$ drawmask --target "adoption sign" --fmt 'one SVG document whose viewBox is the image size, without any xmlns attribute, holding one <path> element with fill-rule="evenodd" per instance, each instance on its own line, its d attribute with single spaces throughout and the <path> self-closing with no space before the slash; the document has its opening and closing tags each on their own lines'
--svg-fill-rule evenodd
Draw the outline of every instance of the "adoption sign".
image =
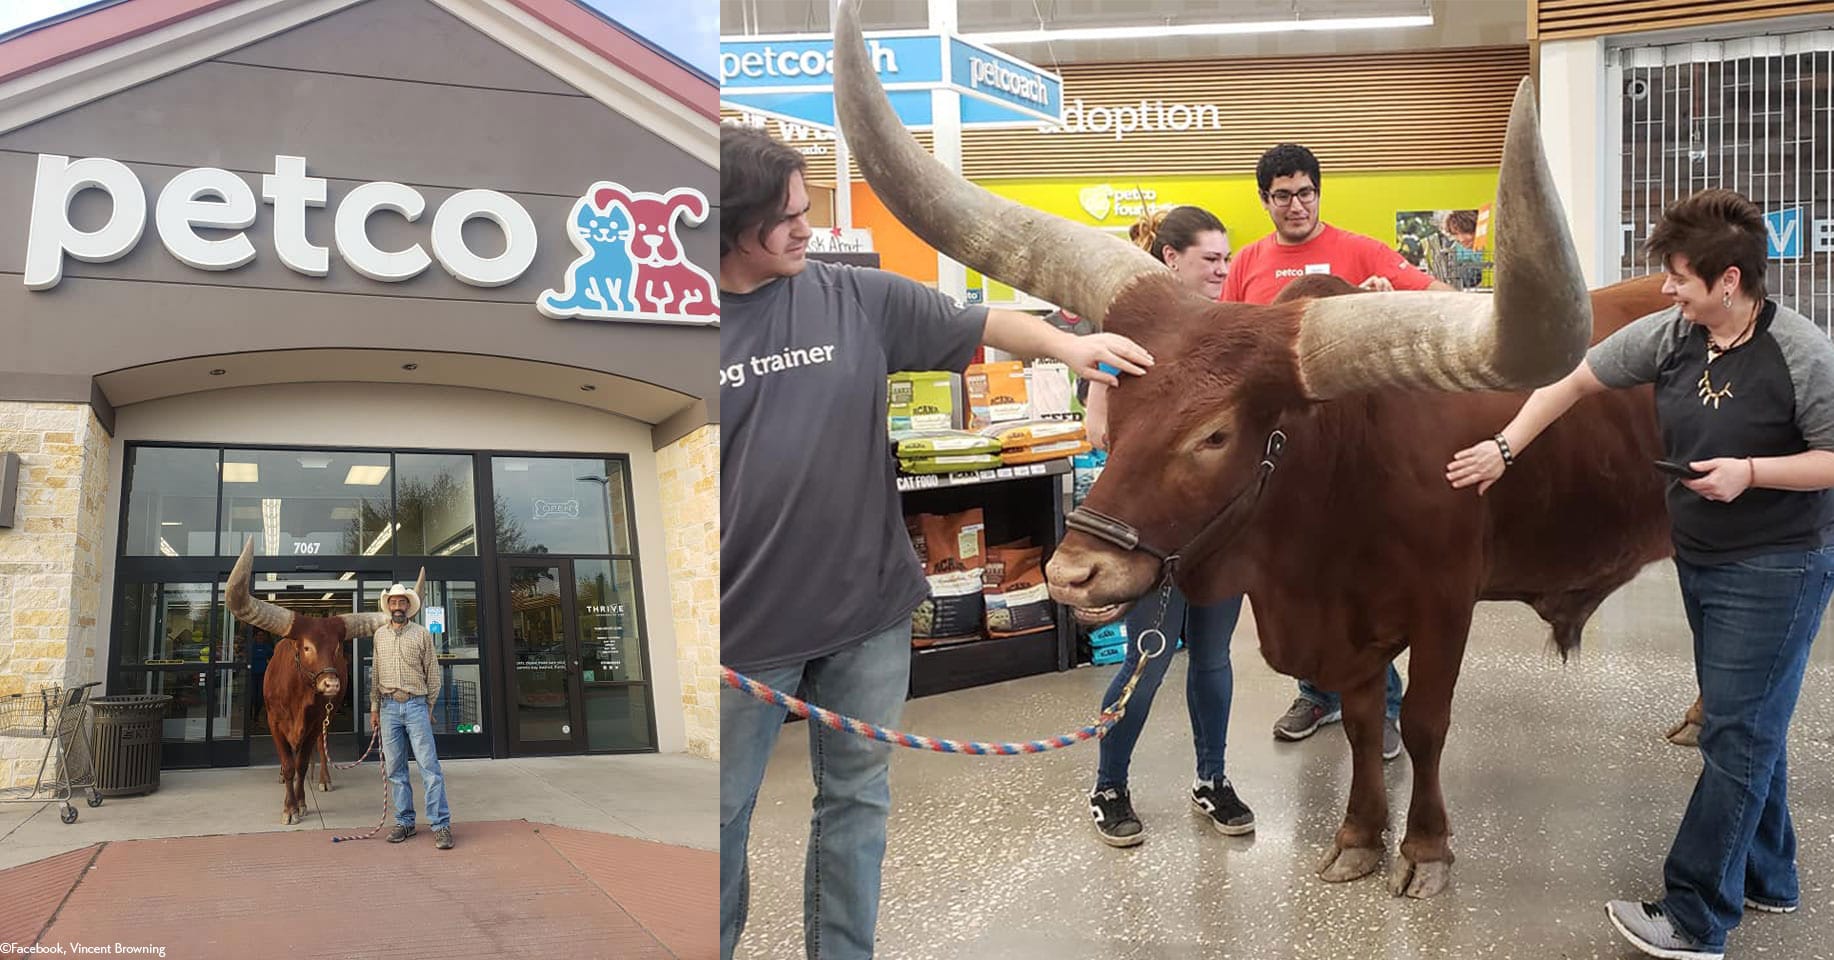
<svg viewBox="0 0 1834 960">
<path fill-rule="evenodd" d="M 420 276 L 436 262 L 453 278 L 479 288 L 500 287 L 523 278 L 541 246 L 535 221 L 517 200 L 496 190 L 474 189 L 453 193 L 434 211 L 427 243 L 383 251 L 368 235 L 371 215 L 386 210 L 415 223 L 426 213 L 427 201 L 416 188 L 393 182 L 364 183 L 347 192 L 333 213 L 332 246 L 315 245 L 307 236 L 308 210 L 327 206 L 327 180 L 308 175 L 306 158 L 281 155 L 260 179 L 261 199 L 240 175 L 214 167 L 189 169 L 172 178 L 153 202 L 153 225 L 169 255 L 196 270 L 233 271 L 257 259 L 257 251 L 247 234 L 264 202 L 272 207 L 273 250 L 287 268 L 304 276 L 327 276 L 332 247 L 348 268 L 374 281 L 397 284 Z M 661 194 L 636 191 L 611 181 L 599 181 L 574 206 L 565 229 L 582 255 L 534 305 L 547 317 L 701 324 L 718 324 L 717 288 L 706 271 L 686 259 L 677 232 L 679 220 L 696 226 L 705 220 L 710 206 L 701 192 L 683 187 Z M 147 228 L 149 197 L 135 172 L 117 160 L 38 155 L 23 279 L 28 290 L 53 290 L 63 279 L 66 258 L 97 264 L 119 260 L 138 246 Z M 69 211 L 76 196 L 90 189 L 106 194 L 112 204 L 106 222 L 91 231 L 73 225 Z M 494 223 L 505 240 L 502 252 L 486 257 L 471 249 L 464 238 L 464 225 L 477 218 Z"/>
</svg>

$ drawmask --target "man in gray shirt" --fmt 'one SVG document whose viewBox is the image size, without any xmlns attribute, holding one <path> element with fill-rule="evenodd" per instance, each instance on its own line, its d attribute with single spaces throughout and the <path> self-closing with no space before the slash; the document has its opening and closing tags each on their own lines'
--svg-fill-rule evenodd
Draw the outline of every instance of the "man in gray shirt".
<svg viewBox="0 0 1834 960">
<path fill-rule="evenodd" d="M 904 370 L 962 370 L 982 343 L 1017 355 L 1056 357 L 1084 377 L 1115 383 L 1097 364 L 1139 375 L 1153 359 L 1135 343 L 1110 333 L 1076 337 L 1025 313 L 963 306 L 931 288 L 883 271 L 808 262 L 804 255 L 810 232 L 802 155 L 756 130 L 722 127 L 721 191 L 722 405 L 722 662 L 764 683 L 869 722 L 895 726 L 909 689 L 911 613 L 929 592 L 903 525 L 887 428 L 887 374 Z M 834 960 L 872 957 L 889 803 L 889 747 L 810 723 L 812 771 L 817 788 L 805 880 L 805 940 L 808 956 Z M 743 929 L 748 895 L 747 845 L 751 810 L 786 712 L 728 688 L 721 701 L 721 956 L 730 959 Z"/>
</svg>

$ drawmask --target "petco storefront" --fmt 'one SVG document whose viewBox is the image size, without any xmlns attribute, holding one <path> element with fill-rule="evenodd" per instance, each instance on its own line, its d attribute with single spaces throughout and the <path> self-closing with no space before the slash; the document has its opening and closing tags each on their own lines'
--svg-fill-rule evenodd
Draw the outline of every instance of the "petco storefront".
<svg viewBox="0 0 1834 960">
<path fill-rule="evenodd" d="M 0 44 L 0 471 L 16 460 L 17 485 L 0 488 L 0 694 L 100 680 L 109 694 L 160 693 L 173 697 L 163 728 L 166 766 L 227 766 L 272 762 L 261 693 L 276 639 L 227 615 L 223 588 L 236 554 L 253 541 L 255 597 L 308 616 L 375 610 L 387 585 L 427 574 L 420 621 L 434 633 L 444 689 L 434 719 L 442 757 L 660 751 L 717 755 L 717 488 L 716 97 L 712 83 L 568 0 L 380 0 L 298 3 L 139 0 L 102 9 Z M 332 723 L 331 751 L 342 760 L 367 743 L 370 639 L 353 640 L 351 687 Z M 43 743 L 0 741 L 0 786 L 30 779 Z"/>
</svg>

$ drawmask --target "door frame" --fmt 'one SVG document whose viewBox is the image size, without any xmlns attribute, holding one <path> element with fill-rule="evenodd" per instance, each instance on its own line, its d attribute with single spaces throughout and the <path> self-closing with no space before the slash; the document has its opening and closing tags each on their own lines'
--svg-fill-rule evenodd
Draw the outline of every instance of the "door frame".
<svg viewBox="0 0 1834 960">
<path fill-rule="evenodd" d="M 584 697 L 577 625 L 577 601 L 571 556 L 519 555 L 499 555 L 496 572 L 498 586 L 495 592 L 499 610 L 499 675 L 505 678 L 502 686 L 507 717 L 506 738 L 509 756 L 573 755 L 586 753 Z M 515 613 L 510 593 L 513 580 L 511 573 L 513 568 L 552 569 L 557 572 L 561 607 L 568 724 L 570 731 L 566 740 L 526 740 L 522 738 L 517 707 L 519 688 L 513 622 Z"/>
</svg>

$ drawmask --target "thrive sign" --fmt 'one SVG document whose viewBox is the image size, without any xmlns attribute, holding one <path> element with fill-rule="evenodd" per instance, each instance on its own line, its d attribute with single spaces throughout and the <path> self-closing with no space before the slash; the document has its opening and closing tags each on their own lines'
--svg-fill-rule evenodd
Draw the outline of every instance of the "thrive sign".
<svg viewBox="0 0 1834 960">
<path fill-rule="evenodd" d="M 717 301 L 704 272 L 685 260 L 675 234 L 675 218 L 683 215 L 691 225 L 704 219 L 708 205 L 701 193 L 684 187 L 661 197 L 601 181 L 581 202 L 606 221 L 600 228 L 577 206 L 565 228 L 585 257 L 575 263 L 559 290 L 548 290 L 536 303 L 545 316 L 717 324 Z M 454 193 L 435 209 L 426 242 L 384 251 L 368 235 L 371 215 L 385 210 L 417 223 L 428 210 L 420 191 L 396 182 L 372 182 L 356 186 L 341 199 L 333 214 L 333 244 L 340 259 L 355 272 L 378 282 L 399 283 L 419 276 L 435 263 L 460 282 L 487 289 L 521 280 L 541 245 L 535 222 L 519 201 L 497 190 L 473 189 Z M 169 255 L 199 271 L 232 271 L 255 260 L 258 252 L 247 235 L 263 202 L 272 207 L 273 251 L 289 270 L 314 278 L 328 275 L 332 247 L 316 245 L 307 237 L 307 210 L 327 206 L 327 180 L 307 175 L 305 158 L 280 155 L 260 180 L 261 198 L 239 174 L 213 167 L 189 169 L 172 178 L 152 202 L 154 228 Z M 24 283 L 31 290 L 50 290 L 62 281 L 66 257 L 89 263 L 114 262 L 138 247 L 147 229 L 149 197 L 133 170 L 113 159 L 39 155 L 28 230 Z M 69 217 L 73 200 L 86 189 L 104 192 L 112 203 L 106 221 L 92 231 L 78 228 Z M 503 251 L 489 257 L 470 249 L 464 237 L 464 225 L 475 219 L 490 220 L 504 236 Z M 585 289 L 574 286 L 588 260 L 594 270 Z M 613 291 L 604 286 L 605 278 L 622 280 Z"/>
</svg>

